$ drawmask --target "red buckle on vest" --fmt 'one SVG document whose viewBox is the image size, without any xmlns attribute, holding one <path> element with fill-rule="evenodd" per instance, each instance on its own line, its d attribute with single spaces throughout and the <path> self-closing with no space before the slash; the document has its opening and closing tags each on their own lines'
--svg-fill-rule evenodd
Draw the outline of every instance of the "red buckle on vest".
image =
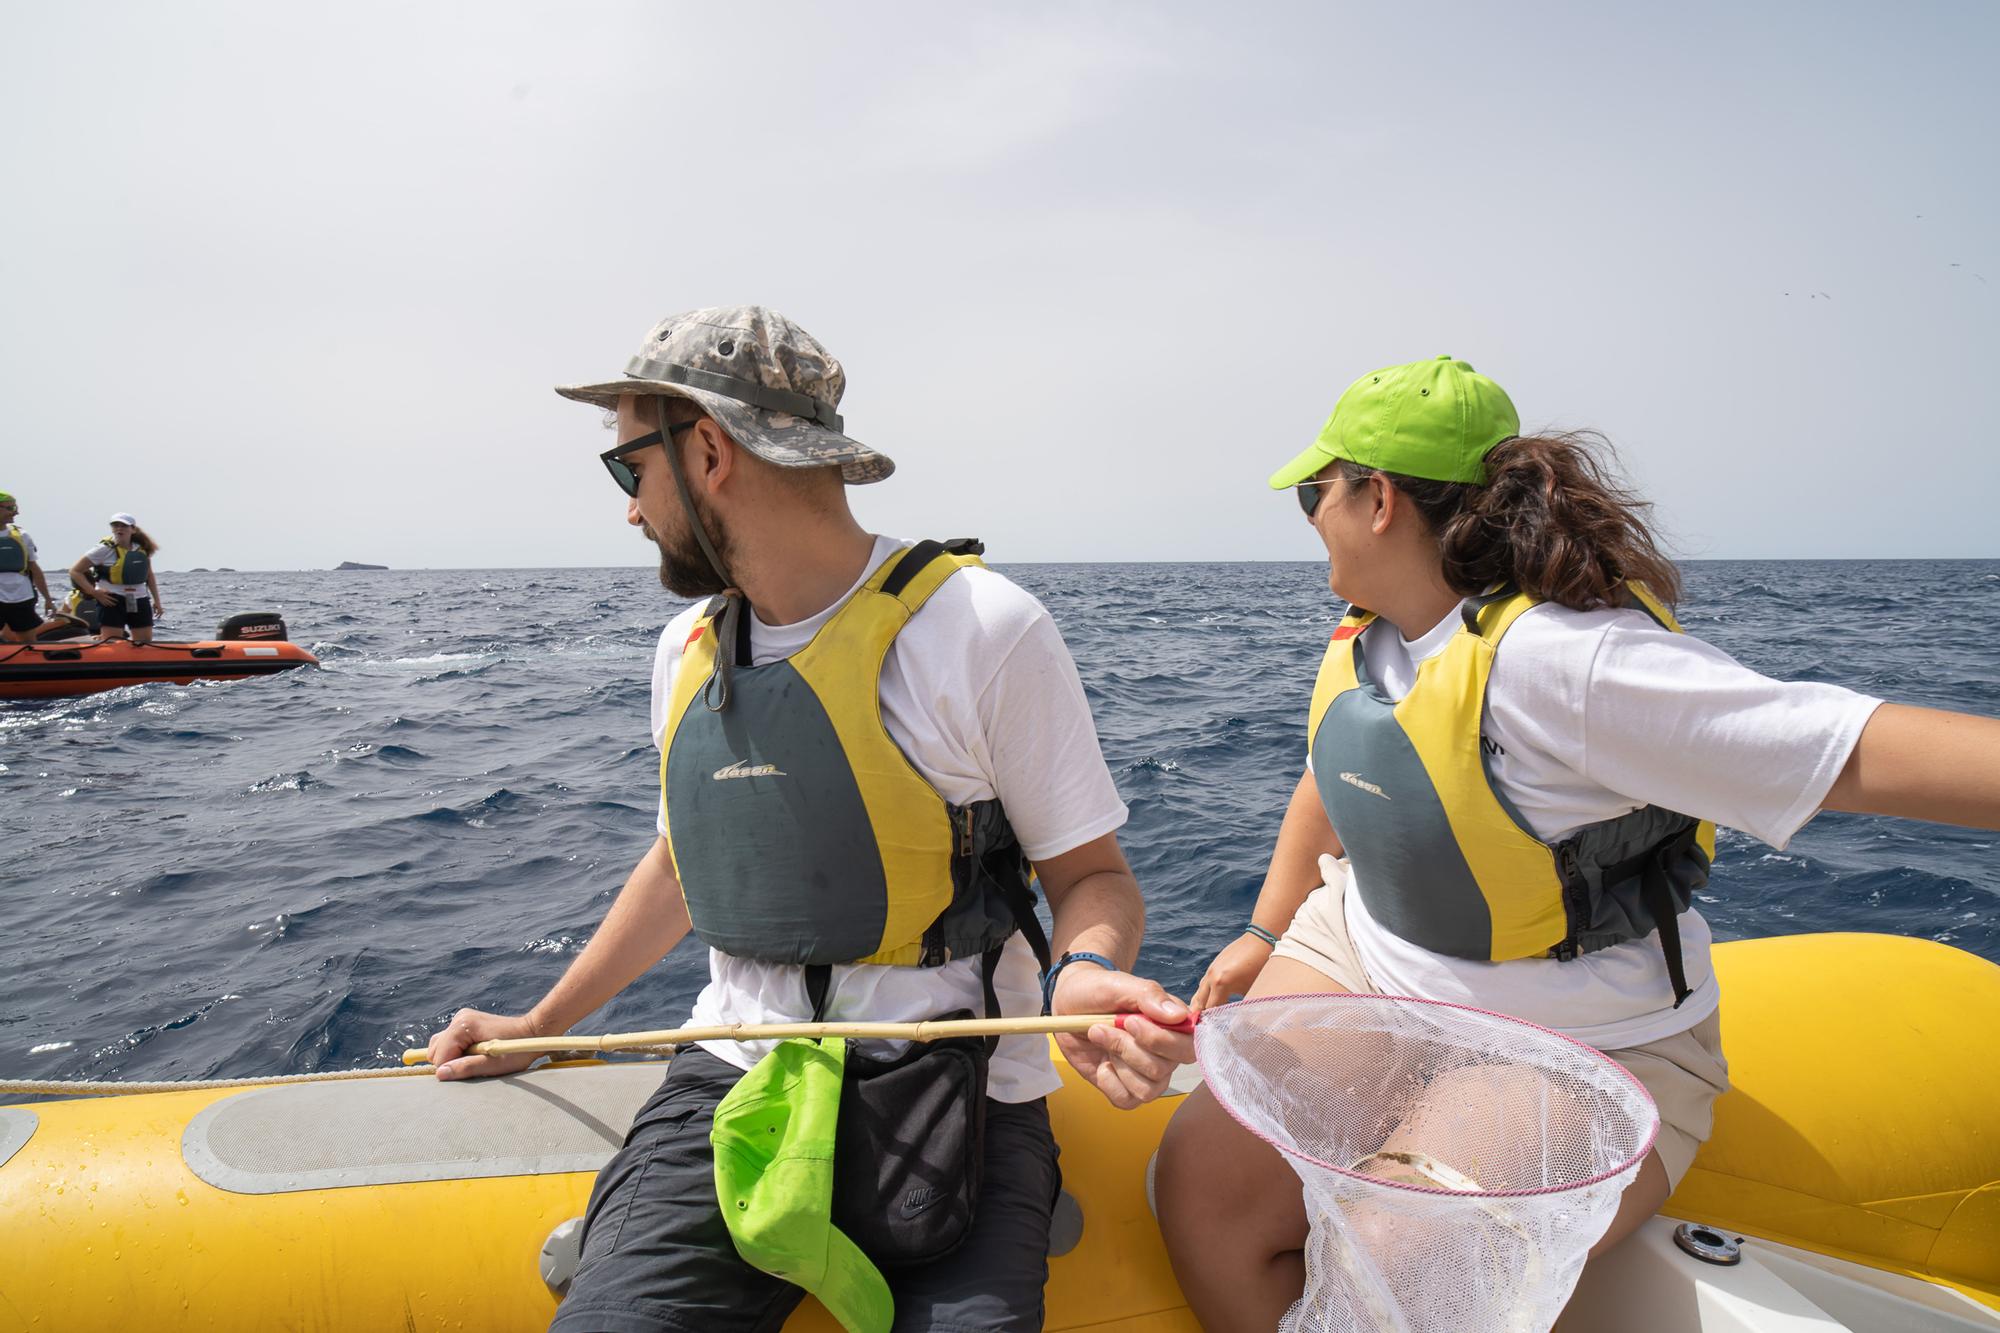
<svg viewBox="0 0 2000 1333">
<path fill-rule="evenodd" d="M 1348 625 L 1344 624 L 1337 627 L 1332 633 L 1330 641 L 1336 642 L 1355 637 L 1361 633 L 1365 627 L 1358 625 Z"/>
</svg>

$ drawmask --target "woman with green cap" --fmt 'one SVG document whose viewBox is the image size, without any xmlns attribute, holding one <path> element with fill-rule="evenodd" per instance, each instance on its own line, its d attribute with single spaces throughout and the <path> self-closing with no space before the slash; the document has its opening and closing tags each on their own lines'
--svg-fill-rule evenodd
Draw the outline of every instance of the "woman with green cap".
<svg viewBox="0 0 2000 1333">
<path fill-rule="evenodd" d="M 1345 990 L 1450 1001 L 1527 1019 L 1604 1051 L 1645 1084 L 1661 1112 L 1660 1134 L 1599 1249 L 1621 1240 L 1663 1204 L 1710 1130 L 1712 1101 L 1727 1087 L 1708 928 L 1692 902 L 1708 875 L 1718 823 L 1781 847 L 1820 809 L 1909 816 L 1978 827 L 2000 826 L 2000 721 L 1891 705 L 1830 684 L 1773 681 L 1681 631 L 1672 614 L 1681 581 L 1648 524 L 1647 504 L 1617 482 L 1596 436 L 1522 434 L 1514 406 L 1498 385 L 1463 362 L 1441 357 L 1366 374 L 1345 392 L 1315 443 L 1270 480 L 1292 490 L 1329 556 L 1329 586 L 1350 608 L 1332 635 L 1313 695 L 1305 770 L 1287 810 L 1249 925 L 1211 964 L 1194 999 L 1197 1009 L 1248 996 Z M 1190 1306 L 1209 1329 L 1270 1328 L 1302 1292 L 1307 1221 L 1298 1178 L 1274 1151 L 1199 1091 L 1186 1100 L 1164 1137 L 1156 1171 L 1159 1219 Z"/>
</svg>

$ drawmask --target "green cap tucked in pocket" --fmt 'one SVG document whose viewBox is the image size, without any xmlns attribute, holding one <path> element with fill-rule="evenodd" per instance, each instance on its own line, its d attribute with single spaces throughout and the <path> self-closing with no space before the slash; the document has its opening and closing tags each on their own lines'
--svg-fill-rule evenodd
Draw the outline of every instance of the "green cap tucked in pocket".
<svg viewBox="0 0 2000 1333">
<path fill-rule="evenodd" d="M 883 1333 L 893 1322 L 893 1301 L 885 1279 L 863 1252 L 831 1222 L 835 1143 L 846 1054 L 845 1041 L 795 1038 L 782 1043 L 739 1080 L 717 1107 L 711 1132 L 717 1198 L 738 1254 L 752 1266 L 812 1292 L 850 1333 Z"/>
</svg>

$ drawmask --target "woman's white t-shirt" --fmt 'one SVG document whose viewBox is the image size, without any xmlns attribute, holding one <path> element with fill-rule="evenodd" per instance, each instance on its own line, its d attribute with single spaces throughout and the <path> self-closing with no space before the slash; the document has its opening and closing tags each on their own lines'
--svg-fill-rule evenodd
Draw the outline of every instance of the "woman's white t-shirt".
<svg viewBox="0 0 2000 1333">
<path fill-rule="evenodd" d="M 1770 680 L 1699 639 L 1665 630 L 1638 609 L 1579 611 L 1545 602 L 1520 615 L 1503 640 L 1489 679 L 1482 728 L 1492 781 L 1540 839 L 1554 843 L 1587 824 L 1609 820 L 1651 804 L 1744 831 L 1780 849 L 1818 809 L 1880 701 L 1831 684 Z M 1525 1018 L 1605 1050 L 1653 1042 L 1692 1027 L 1715 1010 L 1719 996 L 1709 957 L 1712 934 L 1697 910 L 1678 918 L 1689 998 L 1676 1010 L 1657 933 L 1566 962 L 1544 958 L 1481 963 L 1440 954 L 1402 939 L 1375 922 L 1356 891 L 1345 896 L 1349 933 L 1371 980 L 1384 992 L 1459 1002 Z M 1463 623 L 1457 610 L 1414 641 L 1380 618 L 1361 635 L 1371 675 L 1391 699 L 1411 689 L 1418 664 L 1442 651 Z"/>
<path fill-rule="evenodd" d="M 894 639 L 884 664 L 879 692 L 885 728 L 922 776 L 953 805 L 999 798 L 1027 857 L 1044 861 L 1121 828 L 1128 815 L 1099 749 L 1094 723 L 1075 666 L 1049 614 L 1033 596 L 991 570 L 973 566 L 947 579 Z M 911 1022 L 962 1008 L 984 1013 L 981 962 L 976 956 L 935 967 L 834 966 L 825 1018 Z M 741 958 L 710 949 L 710 981 L 693 1004 L 693 1024 L 807 1021 L 812 1015 L 801 968 Z M 1043 1036 L 1003 1038 L 990 1064 L 988 1095 L 1004 1103 L 1045 1097 L 1060 1085 Z M 795 655 L 902 542 L 878 536 L 865 573 L 838 601 L 812 618 L 777 627 L 750 617 L 752 660 L 757 666 Z M 1018 934 L 1006 945 L 994 981 L 1004 1015 L 1026 1016 L 1040 1013 L 1039 967 L 1023 936 Z M 702 607 L 698 603 L 671 620 L 660 640 L 652 680 L 652 734 L 656 747 L 664 747 L 668 704 L 685 644 Z M 703 1048 L 746 1071 L 769 1051 L 773 1042 L 702 1042 Z M 902 1043 L 864 1043 L 893 1051 Z"/>
</svg>

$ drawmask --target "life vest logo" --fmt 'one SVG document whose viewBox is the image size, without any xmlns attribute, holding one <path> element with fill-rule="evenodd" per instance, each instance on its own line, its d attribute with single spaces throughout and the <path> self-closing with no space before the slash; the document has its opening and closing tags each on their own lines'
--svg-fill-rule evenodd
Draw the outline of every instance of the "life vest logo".
<svg viewBox="0 0 2000 1333">
<path fill-rule="evenodd" d="M 742 778 L 778 776 L 789 776 L 773 764 L 749 764 L 743 760 L 716 771 L 713 775 L 713 780 L 720 781 Z"/>
<path fill-rule="evenodd" d="M 1386 800 L 1393 799 L 1378 785 L 1366 780 L 1356 773 L 1350 772 L 1341 772 L 1338 776 L 1342 781 Z"/>
</svg>

